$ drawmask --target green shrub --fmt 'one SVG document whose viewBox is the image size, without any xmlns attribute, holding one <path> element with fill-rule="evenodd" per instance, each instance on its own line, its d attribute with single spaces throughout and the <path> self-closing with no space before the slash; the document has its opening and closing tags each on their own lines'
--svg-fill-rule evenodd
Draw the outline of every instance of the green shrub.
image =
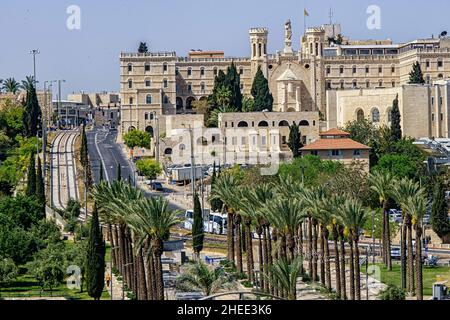
<svg viewBox="0 0 450 320">
<path fill-rule="evenodd" d="M 406 295 L 404 290 L 395 286 L 396 285 L 389 285 L 386 289 L 380 292 L 379 297 L 382 300 L 405 300 Z"/>
</svg>

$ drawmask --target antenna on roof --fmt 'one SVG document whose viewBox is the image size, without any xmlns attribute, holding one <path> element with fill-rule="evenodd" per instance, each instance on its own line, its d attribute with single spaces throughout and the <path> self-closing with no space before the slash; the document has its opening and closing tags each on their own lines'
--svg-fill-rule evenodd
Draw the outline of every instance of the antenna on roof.
<svg viewBox="0 0 450 320">
<path fill-rule="evenodd" d="M 332 7 L 330 7 L 329 13 L 330 25 L 334 24 L 332 22 L 332 18 L 333 20 L 334 15 Z"/>
</svg>

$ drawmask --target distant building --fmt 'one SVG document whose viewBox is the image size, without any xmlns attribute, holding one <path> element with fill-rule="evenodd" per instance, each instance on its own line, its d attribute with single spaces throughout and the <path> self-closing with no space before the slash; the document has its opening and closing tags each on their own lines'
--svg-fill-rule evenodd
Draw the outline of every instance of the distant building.
<svg viewBox="0 0 450 320">
<path fill-rule="evenodd" d="M 349 133 L 334 128 L 320 134 L 320 139 L 302 148 L 302 155 L 307 155 L 309 154 L 318 156 L 323 160 L 332 160 L 339 161 L 345 164 L 350 164 L 356 161 L 361 162 L 368 172 L 369 168 L 369 155 L 370 147 L 357 142 L 349 138 Z"/>
<path fill-rule="evenodd" d="M 81 103 L 65 100 L 59 101 L 53 101 L 54 121 L 61 126 L 67 126 L 69 127 L 78 126 L 86 122 L 92 120 L 92 111 L 89 105 Z"/>
</svg>

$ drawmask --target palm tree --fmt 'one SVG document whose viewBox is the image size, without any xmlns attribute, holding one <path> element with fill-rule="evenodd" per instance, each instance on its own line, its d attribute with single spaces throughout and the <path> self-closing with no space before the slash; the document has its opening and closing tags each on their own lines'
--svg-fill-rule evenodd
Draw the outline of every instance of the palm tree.
<svg viewBox="0 0 450 320">
<path fill-rule="evenodd" d="M 389 225 L 388 202 L 391 192 L 392 194 L 393 183 L 392 185 L 393 178 L 390 173 L 383 173 L 378 171 L 373 174 L 369 176 L 369 181 L 371 185 L 371 189 L 378 195 L 380 204 L 382 209 L 382 247 L 383 261 L 390 272 L 392 269 L 391 250 L 390 229 Z"/>
<path fill-rule="evenodd" d="M 284 296 L 291 300 L 296 300 L 297 297 L 296 292 L 297 279 L 301 276 L 302 264 L 302 260 L 298 257 L 289 262 L 285 259 L 279 259 L 272 264 L 269 269 L 274 278 L 269 277 L 266 279 L 274 285 L 278 290 L 279 292 L 283 292 L 288 293 Z"/>
<path fill-rule="evenodd" d="M 170 234 L 170 229 L 181 221 L 177 217 L 181 212 L 177 210 L 173 211 L 168 209 L 169 200 L 159 197 L 157 198 L 145 198 L 132 202 L 129 206 L 131 212 L 127 219 L 128 223 L 133 226 L 134 230 L 139 230 L 138 235 L 138 243 L 143 244 L 148 238 L 150 241 L 150 251 L 154 260 L 156 284 L 156 298 L 159 300 L 164 300 L 164 286 L 163 279 L 161 258 L 163 251 L 163 242 L 169 238 Z"/>
<path fill-rule="evenodd" d="M 227 228 L 227 236 L 228 258 L 229 261 L 234 263 L 235 261 L 234 257 L 235 253 L 234 242 L 234 229 L 233 225 L 234 217 L 234 212 L 235 212 L 233 207 L 236 203 L 235 193 L 233 191 L 237 188 L 239 184 L 236 178 L 232 175 L 228 173 L 224 172 L 217 179 L 212 187 L 211 192 L 211 196 L 210 200 L 216 199 L 220 199 L 222 201 L 223 205 L 222 211 L 226 211 L 228 215 L 227 219 L 228 223 Z"/>
<path fill-rule="evenodd" d="M 209 126 L 216 127 L 218 126 L 219 116 L 219 114 L 224 113 L 230 113 L 237 112 L 237 110 L 236 108 L 225 105 L 226 106 L 220 106 L 215 109 L 211 111 L 210 115 L 207 121 L 207 125 Z"/>
<path fill-rule="evenodd" d="M 413 255 L 412 232 L 412 217 L 407 208 L 408 201 L 409 197 L 418 197 L 423 195 L 425 191 L 418 183 L 406 178 L 404 178 L 399 181 L 394 182 L 395 187 L 392 192 L 392 194 L 397 203 L 401 206 L 403 215 L 401 247 L 401 257 L 402 265 L 407 266 L 406 270 L 402 267 L 402 283 L 407 284 L 406 288 L 409 293 L 414 293 L 414 262 Z"/>
<path fill-rule="evenodd" d="M 21 87 L 19 83 L 13 78 L 8 78 L 3 81 L 2 89 L 6 92 L 16 94 L 17 92 Z"/>
<path fill-rule="evenodd" d="M 35 87 L 35 80 L 33 76 L 27 76 L 25 80 L 22 80 L 22 84 L 18 86 L 20 86 L 21 87 L 28 92 L 31 92 Z"/>
<path fill-rule="evenodd" d="M 267 184 L 260 184 L 253 188 L 243 188 L 242 191 L 241 213 L 244 214 L 244 223 L 246 226 L 246 231 L 250 233 L 250 225 L 248 225 L 248 221 L 254 221 L 256 232 L 258 236 L 258 259 L 261 272 L 264 273 L 265 267 L 267 270 L 267 264 L 265 264 L 263 252 L 263 242 L 262 240 L 264 228 L 267 220 L 261 210 L 271 200 L 272 200 L 275 194 L 271 185 Z M 247 259 L 248 268 L 253 268 L 253 252 L 247 251 L 248 256 Z M 265 280 L 263 276 L 260 276 L 261 287 L 264 288 Z M 249 243 L 247 247 L 251 246 L 251 236 L 247 235 Z"/>
<path fill-rule="evenodd" d="M 332 236 L 333 240 L 335 256 L 335 282 L 337 297 L 344 300 L 346 295 L 345 290 L 345 251 L 343 257 L 344 267 L 343 265 L 344 275 L 341 274 L 341 259 L 339 251 L 339 247 L 338 242 L 340 235 L 339 231 L 340 227 L 338 223 L 336 216 L 338 208 L 341 207 L 345 200 L 343 196 L 337 195 L 333 195 L 324 199 L 323 208 L 323 212 L 326 212 L 328 216 L 323 217 L 328 221 Z M 330 258 L 328 261 L 327 270 L 331 269 L 330 268 Z M 330 271 L 328 271 L 329 275 Z"/>
<path fill-rule="evenodd" d="M 419 196 L 409 197 L 406 202 L 405 207 L 408 211 L 412 218 L 412 223 L 414 227 L 415 231 L 415 264 L 416 286 L 416 292 L 417 300 L 423 300 L 423 284 L 422 261 L 422 240 L 421 238 L 423 230 L 422 229 L 422 220 L 426 209 L 427 203 L 426 197 L 424 196 L 425 190 L 423 192 L 421 191 Z"/>
<path fill-rule="evenodd" d="M 184 273 L 178 277 L 176 287 L 182 291 L 202 291 L 205 296 L 209 296 L 214 294 L 225 288 L 229 289 L 236 286 L 234 280 L 225 273 L 223 268 L 211 268 L 201 261 L 198 261 L 188 267 L 185 273 Z"/>
<path fill-rule="evenodd" d="M 121 180 L 122 181 L 115 181 L 111 184 L 104 182 L 97 184 L 92 190 L 92 195 L 102 212 L 108 211 L 111 216 L 110 218 L 118 227 L 117 241 L 119 254 L 118 261 L 118 268 L 128 286 L 134 289 L 134 280 L 132 276 L 134 273 L 135 266 L 133 261 L 132 246 L 132 240 L 131 233 L 127 225 L 127 217 L 132 211 L 129 205 L 143 198 L 143 193 L 139 190 L 133 187 L 127 183 Z"/>
<path fill-rule="evenodd" d="M 367 213 L 359 200 L 353 199 L 349 200 L 346 200 L 340 211 L 340 218 L 343 224 L 347 228 L 349 236 L 350 251 L 351 259 L 354 251 L 354 261 L 350 261 L 350 273 L 351 277 L 350 284 L 351 294 L 351 299 L 356 298 L 356 300 L 361 300 L 360 271 L 360 267 L 359 260 L 360 256 L 359 251 L 359 239 L 360 231 L 363 227 L 367 219 Z M 354 249 L 352 248 L 354 243 Z"/>
</svg>

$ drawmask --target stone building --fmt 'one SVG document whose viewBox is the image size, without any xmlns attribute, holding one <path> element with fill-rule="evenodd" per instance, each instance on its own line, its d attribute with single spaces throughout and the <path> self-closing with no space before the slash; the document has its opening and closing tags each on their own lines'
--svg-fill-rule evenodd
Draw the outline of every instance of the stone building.
<svg viewBox="0 0 450 320">
<path fill-rule="evenodd" d="M 299 124 L 303 142 L 306 144 L 316 140 L 319 136 L 319 117 L 318 112 L 256 112 L 252 113 L 226 113 L 220 114 L 218 128 L 204 128 L 203 123 L 203 115 L 178 115 L 158 116 L 159 124 L 157 129 L 160 134 L 158 141 L 160 158 L 166 162 L 178 164 L 190 163 L 191 138 L 193 143 L 193 152 L 196 164 L 211 164 L 215 161 L 230 164 L 266 164 L 272 162 L 288 160 L 291 156 L 291 152 L 287 144 L 289 133 L 289 126 L 295 122 Z M 151 133 L 155 132 L 152 126 Z"/>
<path fill-rule="evenodd" d="M 312 155 L 318 156 L 323 160 L 328 160 L 339 161 L 346 165 L 350 164 L 354 162 L 358 162 L 362 164 L 366 171 L 369 171 L 369 155 L 370 147 L 355 141 L 349 138 L 349 133 L 334 128 L 320 134 L 320 138 L 312 143 L 301 148 L 303 155 L 311 154 Z"/>
<path fill-rule="evenodd" d="M 442 80 L 432 84 L 416 85 L 404 85 L 392 88 L 345 90 L 327 90 L 327 128 L 344 127 L 347 122 L 365 118 L 376 124 L 389 126 L 391 121 L 391 112 L 394 99 L 398 96 L 402 130 L 404 135 L 416 138 L 426 137 L 445 138 L 450 137 L 450 81 Z"/>
<path fill-rule="evenodd" d="M 319 27 L 307 28 L 298 41 L 292 35 L 291 21 L 287 21 L 285 27 L 284 42 L 275 53 L 268 53 L 269 30 L 265 28 L 253 28 L 249 30 L 249 57 L 226 57 L 223 51 L 190 51 L 186 57 L 182 57 L 173 52 L 120 53 L 120 74 L 121 124 L 119 128 L 119 140 L 122 134 L 134 128 L 144 130 L 148 127 L 149 115 L 169 115 L 195 113 L 192 102 L 206 99 L 213 89 L 214 80 L 219 70 L 225 71 L 233 61 L 241 78 L 241 90 L 244 95 L 250 95 L 253 78 L 258 68 L 261 68 L 269 83 L 270 90 L 274 98 L 273 110 L 277 112 L 297 112 L 320 111 L 324 119 L 331 121 L 329 128 L 335 126 L 336 114 L 327 114 L 333 107 L 326 105 L 331 98 L 326 92 L 333 91 L 332 95 L 337 92 L 348 91 L 350 95 L 378 93 L 386 92 L 386 106 L 394 93 L 404 90 L 405 96 L 414 89 L 399 89 L 407 84 L 413 63 L 417 61 L 421 64 L 427 84 L 431 85 L 437 81 L 450 77 L 450 39 L 445 37 L 439 38 L 420 39 L 405 43 L 395 43 L 391 40 L 354 40 L 343 37 L 339 45 L 329 40 L 341 33 L 341 26 L 336 23 Z M 403 127 L 410 136 L 421 136 L 423 131 L 414 132 L 414 127 L 409 128 Z M 300 48 L 295 51 L 296 43 Z M 344 121 L 350 117 L 343 116 Z M 380 89 L 386 91 L 372 91 Z"/>
</svg>

